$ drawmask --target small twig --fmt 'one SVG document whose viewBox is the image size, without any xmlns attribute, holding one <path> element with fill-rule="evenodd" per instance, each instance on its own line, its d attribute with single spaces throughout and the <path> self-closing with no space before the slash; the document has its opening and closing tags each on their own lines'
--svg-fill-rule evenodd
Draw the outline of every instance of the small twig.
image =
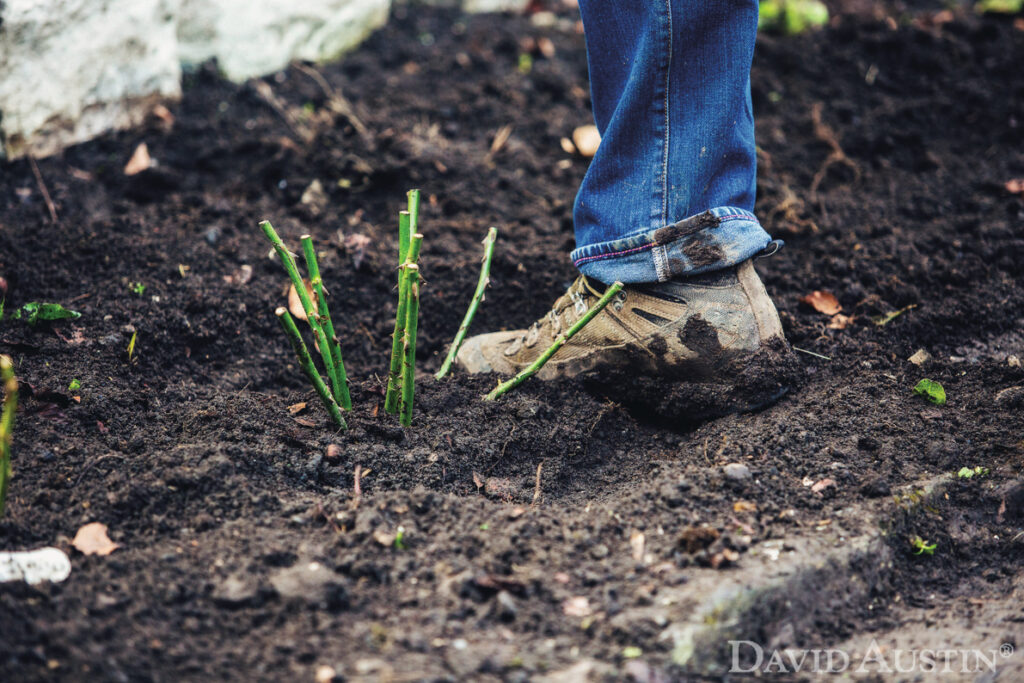
<svg viewBox="0 0 1024 683">
<path fill-rule="evenodd" d="M 830 166 L 838 163 L 848 166 L 855 173 L 855 178 L 859 179 L 861 175 L 860 169 L 856 163 L 849 159 L 843 150 L 834 131 L 824 122 L 822 117 L 823 105 L 820 101 L 812 105 L 811 114 L 815 137 L 829 146 L 832 150 L 813 178 L 809 191 L 812 201 L 817 198 L 817 191 Z"/>
<path fill-rule="evenodd" d="M 807 354 L 827 361 L 832 361 L 831 357 L 820 354 L 807 350 L 798 347 L 792 346 L 793 350 Z"/>
<path fill-rule="evenodd" d="M 361 498 L 362 493 L 361 490 L 361 477 L 362 469 L 361 465 L 357 464 L 354 471 L 354 495 L 351 504 L 351 509 L 355 510 L 358 508 Z"/>
<path fill-rule="evenodd" d="M 623 286 L 622 282 L 616 282 L 609 286 L 603 295 L 584 315 L 565 332 L 559 335 L 548 349 L 543 352 L 534 362 L 511 379 L 501 384 L 485 396 L 485 400 L 494 400 L 523 382 L 538 371 L 564 344 L 576 334 L 599 313 L 603 310 L 612 299 L 619 293 Z"/>
<path fill-rule="evenodd" d="M 448 374 L 478 309 L 490 280 L 489 275 L 497 234 L 497 229 L 491 226 L 483 242 L 484 246 L 484 254 L 478 284 L 466 314 L 449 349 L 448 353 L 440 369 L 435 375 L 435 379 L 441 379 Z"/>
<path fill-rule="evenodd" d="M 541 461 L 538 465 L 535 478 L 535 489 L 532 501 L 531 502 L 531 506 L 535 506 L 541 497 L 541 476 L 543 461 Z"/>
<path fill-rule="evenodd" d="M 108 454 L 93 460 L 85 466 L 72 487 L 77 487 L 81 482 L 89 471 L 96 465 L 105 460 L 117 458 L 124 460 L 125 456 L 118 454 Z"/>
<path fill-rule="evenodd" d="M 36 162 L 32 155 L 27 156 L 32 171 L 39 189 L 42 194 L 52 220 L 54 224 L 58 223 L 58 217 L 55 206 L 48 191 L 47 187 L 42 177 Z"/>
<path fill-rule="evenodd" d="M 352 103 L 329 84 L 323 76 L 316 70 L 304 64 L 296 63 L 296 68 L 312 79 L 321 89 L 328 98 L 328 105 L 331 111 L 342 116 L 350 123 L 357 133 L 373 148 L 373 138 L 369 130 L 356 114 Z"/>
</svg>

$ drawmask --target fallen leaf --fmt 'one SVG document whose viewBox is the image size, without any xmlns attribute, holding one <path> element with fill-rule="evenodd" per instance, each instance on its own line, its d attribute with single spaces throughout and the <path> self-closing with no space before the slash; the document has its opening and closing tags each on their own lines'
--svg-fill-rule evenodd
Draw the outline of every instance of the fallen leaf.
<svg viewBox="0 0 1024 683">
<path fill-rule="evenodd" d="M 586 617 L 591 615 L 592 613 L 588 598 L 584 596 L 576 596 L 565 599 L 562 604 L 562 611 L 566 616 L 579 617 Z"/>
<path fill-rule="evenodd" d="M 307 317 L 300 298 L 294 284 L 290 284 L 288 292 L 288 309 L 295 318 L 305 321 Z M 315 311 L 316 311 L 316 299 L 310 283 L 303 278 L 303 283 Z"/>
<path fill-rule="evenodd" d="M 173 126 L 175 121 L 175 117 L 165 105 L 161 104 L 157 104 L 151 111 L 152 115 L 161 122 L 161 126 L 166 130 L 170 130 Z"/>
<path fill-rule="evenodd" d="M 305 418 L 297 417 L 293 418 L 294 422 L 302 426 L 309 428 L 314 428 L 317 426 L 315 422 Z"/>
<path fill-rule="evenodd" d="M 827 488 L 836 486 L 836 482 L 829 478 L 825 478 L 820 480 L 811 486 L 811 491 L 814 493 L 819 493 L 823 492 Z"/>
<path fill-rule="evenodd" d="M 637 530 L 633 530 L 630 537 L 631 555 L 633 560 L 637 562 L 642 562 L 643 560 L 645 548 L 645 535 Z"/>
<path fill-rule="evenodd" d="M 828 329 L 842 330 L 850 325 L 854 318 L 854 316 L 848 316 L 841 314 L 835 314 L 827 326 Z"/>
<path fill-rule="evenodd" d="M 354 267 L 357 271 L 365 260 L 366 250 L 370 245 L 372 241 L 368 236 L 358 233 L 354 233 L 345 236 L 343 245 L 347 252 L 351 255 Z"/>
<path fill-rule="evenodd" d="M 98 522 L 93 522 L 80 527 L 71 544 L 84 555 L 98 555 L 107 556 L 120 546 L 111 541 L 107 533 L 107 526 Z"/>
<path fill-rule="evenodd" d="M 601 139 L 600 133 L 595 125 L 585 125 L 576 128 L 573 132 L 572 136 L 572 140 L 578 152 L 583 156 L 589 158 L 593 157 L 596 153 L 599 147 Z"/>
<path fill-rule="evenodd" d="M 749 501 L 739 500 L 734 503 L 733 508 L 735 512 L 753 512 L 757 510 L 757 504 Z"/>
<path fill-rule="evenodd" d="M 338 445 L 334 444 L 329 444 L 327 447 L 325 456 L 327 460 L 332 461 L 338 459 L 341 455 L 341 449 Z"/>
<path fill-rule="evenodd" d="M 290 414 L 295 415 L 306 409 L 308 403 L 304 402 L 301 402 L 288 406 L 287 410 Z"/>
<path fill-rule="evenodd" d="M 1024 178 L 1017 178 L 1009 180 L 1005 184 L 1005 188 L 1008 192 L 1015 193 L 1024 193 Z"/>
<path fill-rule="evenodd" d="M 816 290 L 811 293 L 799 299 L 800 302 L 810 306 L 818 312 L 827 315 L 834 315 L 840 312 L 842 308 L 837 299 L 832 293 L 823 291 Z"/>
<path fill-rule="evenodd" d="M 132 176 L 142 172 L 153 166 L 153 161 L 149 153 L 147 144 L 143 142 L 138 145 L 124 168 L 124 174 L 128 176 Z"/>
<path fill-rule="evenodd" d="M 477 489 L 481 489 L 484 485 L 484 481 L 481 475 L 475 471 L 472 471 L 472 477 L 473 481 Z"/>
</svg>

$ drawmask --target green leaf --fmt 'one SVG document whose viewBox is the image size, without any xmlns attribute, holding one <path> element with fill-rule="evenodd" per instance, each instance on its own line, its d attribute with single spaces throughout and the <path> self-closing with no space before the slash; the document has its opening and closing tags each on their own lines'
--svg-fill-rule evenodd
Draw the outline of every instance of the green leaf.
<svg viewBox="0 0 1024 683">
<path fill-rule="evenodd" d="M 963 467 L 957 472 L 957 477 L 964 479 L 970 479 L 976 476 L 981 477 L 985 476 L 989 474 L 989 469 L 981 466 L 977 466 L 973 468 Z"/>
<path fill-rule="evenodd" d="M 146 287 L 143 283 L 134 281 L 129 283 L 128 287 L 131 292 L 135 294 L 141 296 L 145 292 Z"/>
<path fill-rule="evenodd" d="M 1013 14 L 1020 12 L 1024 9 L 1024 0 L 982 0 L 975 4 L 975 10 L 980 13 L 990 13 Z"/>
<path fill-rule="evenodd" d="M 914 393 L 923 396 L 931 402 L 937 405 L 944 405 L 946 402 L 946 394 L 941 384 L 935 381 L 928 379 L 922 379 L 913 389 Z"/>
<path fill-rule="evenodd" d="M 626 659 L 635 659 L 641 657 L 643 653 L 641 648 L 634 646 L 625 646 L 622 651 L 622 657 Z"/>
<path fill-rule="evenodd" d="M 70 383 L 68 387 L 68 391 L 76 391 L 80 390 L 82 385 L 78 379 L 73 379 Z"/>
<path fill-rule="evenodd" d="M 30 302 L 23 305 L 14 317 L 19 318 L 23 315 L 29 324 L 34 325 L 39 321 L 52 321 L 64 319 L 76 319 L 81 317 L 80 313 L 66 308 L 59 304 L 51 303 Z"/>
</svg>

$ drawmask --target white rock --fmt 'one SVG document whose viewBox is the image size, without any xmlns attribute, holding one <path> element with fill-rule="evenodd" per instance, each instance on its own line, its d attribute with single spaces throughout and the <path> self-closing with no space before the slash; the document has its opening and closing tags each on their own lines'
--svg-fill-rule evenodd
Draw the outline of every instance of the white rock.
<svg viewBox="0 0 1024 683">
<path fill-rule="evenodd" d="M 182 0 L 177 32 L 181 61 L 187 65 L 196 65 L 216 56 L 220 68 L 227 78 L 238 81 L 279 70 L 295 59 L 317 61 L 331 59 L 354 47 L 388 19 L 391 0 L 305 0 L 300 3 L 265 0 Z"/>
<path fill-rule="evenodd" d="M 5 156 L 14 157 L 30 152 L 40 157 L 53 153 L 67 145 L 89 139 L 102 132 L 137 125 L 160 99 L 180 97 L 180 68 L 175 34 L 178 0 L 6 0 L 0 4 L 0 131 Z"/>
<path fill-rule="evenodd" d="M 0 552 L 0 582 L 17 581 L 23 581 L 31 585 L 37 584 L 44 581 L 57 582 L 62 582 L 70 575 L 71 569 L 69 558 L 62 550 L 52 547 L 48 547 L 32 551 L 8 552 Z"/>
</svg>

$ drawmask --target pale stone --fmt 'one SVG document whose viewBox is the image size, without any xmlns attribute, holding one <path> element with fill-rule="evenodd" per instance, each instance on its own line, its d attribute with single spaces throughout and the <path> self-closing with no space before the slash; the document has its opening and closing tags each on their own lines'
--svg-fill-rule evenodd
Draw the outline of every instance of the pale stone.
<svg viewBox="0 0 1024 683">
<path fill-rule="evenodd" d="M 907 359 L 908 361 L 917 366 L 922 366 L 931 359 L 931 355 L 924 349 L 920 349 Z"/>
<path fill-rule="evenodd" d="M 180 97 L 180 70 L 175 32 L 178 0 L 6 0 L 0 4 L 0 133 L 5 156 L 16 157 L 29 152 L 38 156 L 49 155 L 70 144 L 86 140 L 107 130 L 137 126 L 160 99 Z"/>
<path fill-rule="evenodd" d="M 214 56 L 223 74 L 231 80 L 240 81 L 281 69 L 293 60 L 323 61 L 337 57 L 355 46 L 387 21 L 391 0 L 309 0 L 300 4 L 268 0 L 181 0 L 180 19 L 177 32 L 181 61 L 187 65 L 196 65 Z"/>
</svg>

